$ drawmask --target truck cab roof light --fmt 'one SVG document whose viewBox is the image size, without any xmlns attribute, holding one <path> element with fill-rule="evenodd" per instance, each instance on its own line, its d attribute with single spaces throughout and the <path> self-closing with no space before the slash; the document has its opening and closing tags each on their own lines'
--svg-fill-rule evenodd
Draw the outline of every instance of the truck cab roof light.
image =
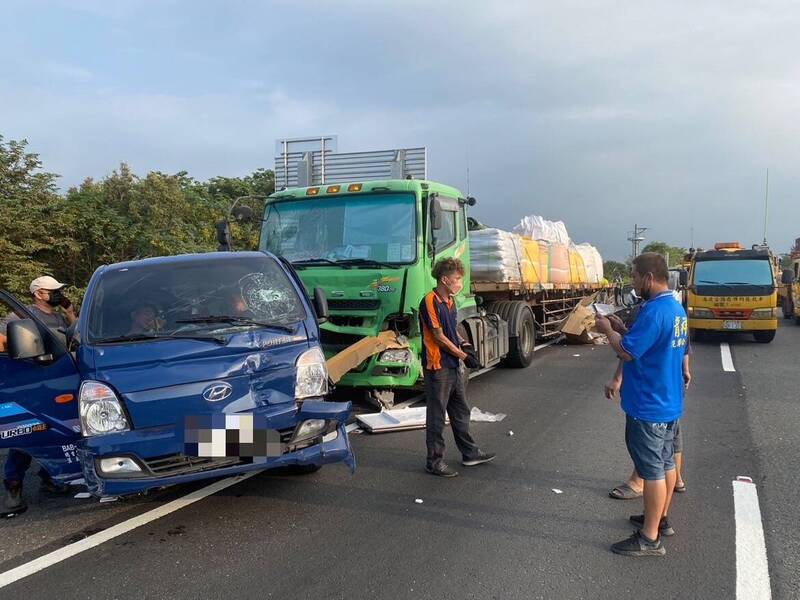
<svg viewBox="0 0 800 600">
<path fill-rule="evenodd" d="M 362 189 L 362 184 L 360 183 L 355 183 L 348 185 L 347 191 L 350 192 L 360 192 Z"/>
<path fill-rule="evenodd" d="M 306 195 L 309 196 L 315 196 L 319 194 L 320 187 L 311 187 L 306 190 Z"/>
<path fill-rule="evenodd" d="M 737 242 L 719 242 L 714 245 L 715 250 L 732 249 L 741 249 L 741 245 Z"/>
<path fill-rule="evenodd" d="M 333 186 L 328 186 L 326 189 L 326 193 L 331 194 L 335 194 L 340 192 L 341 186 L 339 185 L 331 185 Z"/>
</svg>

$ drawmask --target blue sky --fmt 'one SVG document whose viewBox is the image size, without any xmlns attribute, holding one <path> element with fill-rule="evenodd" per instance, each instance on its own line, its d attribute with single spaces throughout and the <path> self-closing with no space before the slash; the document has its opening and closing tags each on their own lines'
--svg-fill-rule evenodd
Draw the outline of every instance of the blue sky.
<svg viewBox="0 0 800 600">
<path fill-rule="evenodd" d="M 430 177 L 464 188 L 469 161 L 471 192 L 479 201 L 472 214 L 487 223 L 509 229 L 528 213 L 565 220 L 574 240 L 594 242 L 608 258 L 623 258 L 629 250 L 626 235 L 635 222 L 649 226 L 648 238 L 688 246 L 692 226 L 697 245 L 736 239 L 748 244 L 762 239 L 765 170 L 770 167 L 770 242 L 782 251 L 799 235 L 800 95 L 800 11 L 793 2 L 674 2 L 670 3 L 570 2 L 290 2 L 80 1 L 47 2 L 6 0 L 0 6 L 0 134 L 9 139 L 27 138 L 48 169 L 62 175 L 62 187 L 107 174 L 124 160 L 137 172 L 186 170 L 196 178 L 244 175 L 259 167 L 272 167 L 275 138 L 338 133 L 340 151 L 427 145 Z"/>
</svg>

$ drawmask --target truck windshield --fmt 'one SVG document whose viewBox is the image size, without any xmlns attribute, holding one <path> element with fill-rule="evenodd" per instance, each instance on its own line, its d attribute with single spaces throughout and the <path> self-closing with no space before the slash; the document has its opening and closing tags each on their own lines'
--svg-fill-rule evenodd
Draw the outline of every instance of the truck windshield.
<svg viewBox="0 0 800 600">
<path fill-rule="evenodd" d="M 316 198 L 306 200 L 274 202 L 267 205 L 261 233 L 261 249 L 284 257 L 294 263 L 320 264 L 343 263 L 368 265 L 372 263 L 408 264 L 415 262 L 417 253 L 416 238 L 415 195 L 408 193 L 385 193 Z"/>
<path fill-rule="evenodd" d="M 87 339 L 92 342 L 120 342 L 147 339 L 183 337 L 207 337 L 211 339 L 246 329 L 265 327 L 285 329 L 306 317 L 302 302 L 284 271 L 271 257 L 250 256 L 235 259 L 214 259 L 156 264 L 146 263 L 113 269 L 103 274 L 95 289 L 89 305 Z"/>
<path fill-rule="evenodd" d="M 729 259 L 722 260 L 699 261 L 695 264 L 694 283 L 698 286 L 773 286 L 773 275 L 769 261 L 765 259 Z"/>
</svg>

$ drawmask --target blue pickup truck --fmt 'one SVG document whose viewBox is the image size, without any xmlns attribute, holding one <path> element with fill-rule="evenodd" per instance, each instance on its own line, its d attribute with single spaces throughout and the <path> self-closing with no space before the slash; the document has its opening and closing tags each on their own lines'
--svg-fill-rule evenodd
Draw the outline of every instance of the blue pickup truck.
<svg viewBox="0 0 800 600">
<path fill-rule="evenodd" d="M 265 252 L 238 252 L 161 257 L 100 267 L 91 278 L 75 330 L 54 333 L 8 293 L 0 292 L 0 316 L 6 316 L 7 351 L 0 353 L 0 448 L 18 448 L 32 455 L 59 484 L 83 477 L 91 493 L 100 496 L 131 494 L 158 487 L 261 469 L 284 467 L 300 472 L 310 472 L 327 463 L 343 462 L 354 470 L 354 459 L 345 427 L 351 404 L 324 401 L 328 388 L 328 374 L 320 346 L 318 322 L 327 316 L 327 305 L 321 292 L 310 301 L 290 265 Z"/>
</svg>

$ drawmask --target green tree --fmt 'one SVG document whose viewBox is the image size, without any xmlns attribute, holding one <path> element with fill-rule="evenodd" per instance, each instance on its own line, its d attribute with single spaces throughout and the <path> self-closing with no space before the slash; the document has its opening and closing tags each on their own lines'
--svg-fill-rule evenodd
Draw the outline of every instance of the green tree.
<svg viewBox="0 0 800 600">
<path fill-rule="evenodd" d="M 603 262 L 604 276 L 609 282 L 613 282 L 619 280 L 626 283 L 630 277 L 630 268 L 627 264 L 611 260 Z"/>
<path fill-rule="evenodd" d="M 671 246 L 663 242 L 655 241 L 649 243 L 643 248 L 642 252 L 653 252 L 669 257 L 668 266 L 673 267 L 681 266 L 683 256 L 687 253 L 687 249 L 680 247 Z"/>
<path fill-rule="evenodd" d="M 65 243 L 59 221 L 63 201 L 56 193 L 56 175 L 42 170 L 42 163 L 37 154 L 27 151 L 27 140 L 4 142 L 4 138 L 0 135 L 0 229 L 3 233 L 0 237 L 0 286 L 20 296 L 27 296 L 30 281 L 39 275 L 48 274 L 58 277 L 62 275 L 47 262 L 47 254 Z"/>
</svg>

